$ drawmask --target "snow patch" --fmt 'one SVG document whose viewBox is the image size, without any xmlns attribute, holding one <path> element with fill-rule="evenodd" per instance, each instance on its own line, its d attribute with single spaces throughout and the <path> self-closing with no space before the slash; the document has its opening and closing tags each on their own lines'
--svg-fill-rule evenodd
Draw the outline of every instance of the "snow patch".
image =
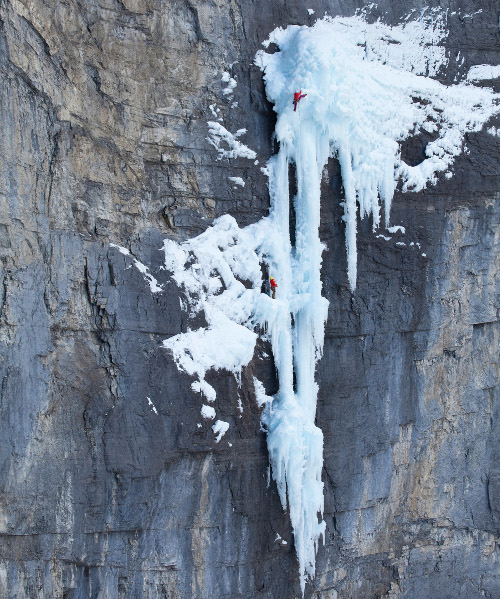
<svg viewBox="0 0 500 599">
<path fill-rule="evenodd" d="M 211 403 L 215 401 L 216 395 L 215 389 L 209 384 L 204 380 L 200 380 L 192 382 L 191 388 L 196 392 L 202 393 L 206 397 L 207 401 Z"/>
<path fill-rule="evenodd" d="M 228 179 L 237 185 L 242 186 L 240 187 L 245 187 L 245 181 L 240 177 L 228 177 Z"/>
<path fill-rule="evenodd" d="M 480 9 L 476 11 L 471 13 L 465 14 L 460 17 L 463 19 L 468 18 L 472 18 L 477 14 L 481 14 L 483 11 L 483 9 Z"/>
<path fill-rule="evenodd" d="M 180 334 L 163 341 L 163 346 L 171 351 L 178 367 L 190 375 L 199 377 L 200 390 L 207 391 L 207 384 L 203 380 L 208 370 L 213 369 L 217 370 L 224 369 L 234 373 L 239 377 L 240 369 L 251 360 L 256 339 L 255 333 L 232 321 L 219 310 L 215 308 L 210 315 L 210 328 L 199 329 Z M 213 393 L 210 397 L 210 401 L 214 400 Z"/>
<path fill-rule="evenodd" d="M 231 95 L 234 91 L 237 85 L 237 83 L 235 79 L 231 77 L 229 73 L 224 71 L 221 81 L 228 84 L 227 87 L 222 90 L 223 95 Z"/>
<path fill-rule="evenodd" d="M 500 65 L 495 66 L 484 64 L 471 67 L 467 75 L 467 80 L 472 81 L 493 80 L 500 77 Z"/>
<path fill-rule="evenodd" d="M 150 405 L 153 411 L 157 416 L 158 414 L 157 410 L 153 403 L 149 397 L 147 397 L 149 407 Z"/>
<path fill-rule="evenodd" d="M 387 228 L 388 233 L 393 234 L 400 232 L 403 234 L 405 234 L 405 227 L 401 226 L 393 226 Z"/>
<path fill-rule="evenodd" d="M 211 420 L 215 419 L 216 413 L 214 408 L 210 406 L 204 404 L 201 409 L 201 414 L 204 419 L 208 419 Z"/>
<path fill-rule="evenodd" d="M 218 443 L 227 431 L 229 427 L 229 423 L 226 422 L 218 419 L 212 427 L 213 432 L 217 435 L 216 440 L 217 444 Z"/>
<path fill-rule="evenodd" d="M 215 391 L 204 379 L 207 371 L 224 369 L 231 372 L 239 379 L 242 368 L 252 359 L 257 336 L 253 329 L 257 322 L 256 317 L 262 303 L 273 301 L 260 293 L 261 281 L 260 259 L 255 250 L 267 235 L 267 229 L 263 223 L 241 230 L 233 217 L 226 215 L 214 221 L 213 226 L 197 237 L 181 244 L 171 240 L 164 240 L 165 267 L 184 292 L 193 317 L 202 311 L 207 322 L 207 327 L 179 334 L 163 341 L 163 346 L 171 351 L 178 368 L 199 379 L 193 383 L 193 389 L 204 393 L 211 402 L 215 399 Z M 251 285 L 251 289 L 245 286 L 241 281 L 246 279 Z"/>
<path fill-rule="evenodd" d="M 276 533 L 276 537 L 274 541 L 276 544 L 276 542 L 280 542 L 281 545 L 287 545 L 287 541 L 283 539 L 282 538 L 279 534 L 280 533 Z"/>
<path fill-rule="evenodd" d="M 157 279 L 150 274 L 148 268 L 142 263 L 135 258 L 128 249 L 118 245 L 111 243 L 109 245 L 114 248 L 118 249 L 123 255 L 129 256 L 132 258 L 134 265 L 143 275 L 144 279 L 149 283 L 150 289 L 152 293 L 157 293 L 163 291 L 163 286 L 158 284 Z"/>
<path fill-rule="evenodd" d="M 232 134 L 222 125 L 218 122 L 212 121 L 208 121 L 209 131 L 209 136 L 207 139 L 211 145 L 217 149 L 218 153 L 218 160 L 225 158 L 231 159 L 241 157 L 253 160 L 256 158 L 256 153 L 237 139 L 246 133 L 247 129 L 239 129 L 236 133 Z M 224 141 L 228 148 L 221 147 Z"/>
</svg>

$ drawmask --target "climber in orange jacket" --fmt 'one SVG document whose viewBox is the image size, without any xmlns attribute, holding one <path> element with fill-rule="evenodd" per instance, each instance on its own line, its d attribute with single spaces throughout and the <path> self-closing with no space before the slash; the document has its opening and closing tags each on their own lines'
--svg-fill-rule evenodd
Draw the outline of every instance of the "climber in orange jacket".
<svg viewBox="0 0 500 599">
<path fill-rule="evenodd" d="M 300 92 L 295 92 L 294 95 L 293 103 L 294 105 L 294 111 L 296 111 L 298 103 L 301 99 L 307 96 L 307 94 L 302 94 L 302 90 L 298 91 Z"/>
<path fill-rule="evenodd" d="M 277 286 L 278 286 L 274 278 L 271 275 L 270 279 L 270 283 L 272 294 L 272 299 L 275 299 L 275 295 Z"/>
</svg>

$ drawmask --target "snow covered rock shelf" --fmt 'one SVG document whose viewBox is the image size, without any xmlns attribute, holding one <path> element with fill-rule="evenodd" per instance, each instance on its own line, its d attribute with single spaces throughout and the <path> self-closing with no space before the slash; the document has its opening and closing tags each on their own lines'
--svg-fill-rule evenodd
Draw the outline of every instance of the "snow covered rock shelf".
<svg viewBox="0 0 500 599">
<path fill-rule="evenodd" d="M 256 397 L 263 408 L 262 423 L 265 428 L 273 477 L 277 485 L 283 507 L 290 512 L 303 592 L 308 577 L 314 577 L 317 545 L 325 530 L 323 511 L 323 434 L 315 423 L 318 386 L 315 381 L 315 366 L 322 353 L 328 302 L 322 295 L 321 268 L 323 246 L 319 238 L 321 178 L 329 158 L 336 157 L 340 162 L 345 199 L 339 198 L 344 207 L 349 285 L 354 292 L 356 281 L 356 230 L 358 217 L 372 216 L 374 231 L 379 227 L 383 203 L 385 227 L 389 227 L 390 206 L 398 181 L 404 191 L 416 191 L 436 182 L 438 173 L 447 171 L 462 150 L 465 133 L 479 130 L 498 109 L 499 97 L 490 90 L 471 85 L 478 77 L 466 77 L 457 85 L 445 86 L 434 78 L 448 61 L 441 42 L 447 34 L 443 21 L 436 12 L 396 27 L 366 22 L 362 16 L 319 20 L 313 27 L 295 26 L 275 30 L 264 45 L 275 44 L 279 51 L 272 54 L 260 51 L 255 60 L 264 72 L 267 94 L 278 115 L 275 134 L 280 150 L 267 164 L 271 205 L 270 216 L 241 230 L 232 216 L 222 216 L 203 234 L 180 245 L 171 240 L 164 241 L 165 266 L 186 294 L 186 311 L 204 313 L 208 327 L 173 336 L 164 342 L 180 369 L 197 378 L 191 387 L 209 402 L 215 401 L 215 391 L 204 379 L 209 369 L 227 369 L 239 377 L 242 369 L 253 357 L 258 331 L 265 331 L 270 339 L 279 379 L 279 392 L 268 398 L 260 382 L 255 380 Z M 425 160 L 413 167 L 401 160 L 400 143 L 424 130 L 433 134 L 434 140 L 427 145 Z M 220 123 L 210 122 L 210 141 L 219 150 L 220 158 L 233 156 L 218 147 L 220 138 L 250 159 L 256 155 L 234 139 Z M 295 164 L 297 193 L 293 199 L 295 223 L 291 232 L 289 166 Z M 264 271 L 279 282 L 276 300 L 262 292 Z M 213 428 L 218 441 L 227 430 L 227 423 L 217 420 Z M 300 90 L 307 95 L 293 111 L 293 93 Z M 216 418 L 214 408 L 204 405 L 205 417 Z"/>
</svg>

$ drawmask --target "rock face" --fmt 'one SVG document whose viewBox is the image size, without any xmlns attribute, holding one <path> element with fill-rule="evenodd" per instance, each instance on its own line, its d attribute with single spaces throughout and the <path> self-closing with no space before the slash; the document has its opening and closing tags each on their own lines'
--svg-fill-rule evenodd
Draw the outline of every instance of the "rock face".
<svg viewBox="0 0 500 599">
<path fill-rule="evenodd" d="M 217 412 L 231 427 L 219 443 L 200 415 L 201 400 L 159 343 L 193 325 L 179 307 L 179 290 L 160 267 L 163 238 L 185 239 L 204 230 L 216 216 L 230 212 L 242 226 L 260 219 L 268 210 L 267 182 L 260 169 L 272 152 L 273 111 L 265 99 L 260 72 L 252 63 L 255 52 L 274 26 L 312 22 L 307 7 L 322 15 L 354 14 L 358 2 L 290 1 L 91 0 L 59 2 L 0 0 L 1 133 L 0 190 L 0 374 L 1 378 L 0 483 L 0 593 L 1 597 L 87 599 L 289 598 L 301 596 L 291 530 L 273 485 L 267 486 L 268 458 L 251 381 L 255 373 L 271 394 L 276 388 L 273 363 L 262 343 L 238 386 L 231 374 L 213 373 L 206 378 L 217 390 Z M 386 240 L 372 236 L 369 223 L 360 223 L 358 288 L 352 296 L 347 285 L 338 164 L 332 160 L 323 193 L 324 289 L 330 305 L 324 356 L 317 371 L 320 388 L 317 421 L 325 436 L 326 543 L 318 551 L 317 576 L 305 593 L 321 599 L 404 599 L 500 597 L 500 488 L 499 323 L 500 139 L 484 132 L 467 138 L 468 153 L 457 159 L 454 177 L 418 194 L 397 195 L 393 205 L 391 223 L 405 225 L 407 234 Z M 459 69 L 482 63 L 500 64 L 496 3 L 449 2 L 449 56 L 463 55 L 441 78 L 451 82 Z M 227 130 L 249 129 L 241 140 L 257 152 L 258 165 L 245 158 L 221 162 L 207 139 L 207 122 L 217 108 Z M 165 291 L 154 295 L 132 260 L 109 243 L 128 247 L 137 260 L 147 264 Z M 384 0 L 370 14 L 396 24 L 408 12 L 405 3 Z M 223 94 L 222 72 L 238 79 L 233 99 Z M 419 138 L 403 149 L 409 159 L 421 160 Z M 243 177 L 245 188 L 230 183 L 229 176 Z"/>
</svg>

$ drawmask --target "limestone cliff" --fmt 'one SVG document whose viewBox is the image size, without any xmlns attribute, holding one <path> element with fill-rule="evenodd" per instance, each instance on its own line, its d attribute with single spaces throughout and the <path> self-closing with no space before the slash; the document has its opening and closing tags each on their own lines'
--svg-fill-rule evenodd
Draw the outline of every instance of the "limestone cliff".
<svg viewBox="0 0 500 599">
<path fill-rule="evenodd" d="M 267 487 L 268 459 L 251 380 L 255 372 L 271 394 L 277 385 L 268 346 L 261 344 L 239 387 L 233 376 L 220 371 L 207 378 L 217 390 L 217 409 L 231 427 L 218 445 L 209 426 L 198 428 L 201 401 L 160 344 L 166 337 L 187 330 L 177 287 L 160 267 L 163 238 L 186 239 L 204 230 L 216 216 L 229 213 L 243 226 L 268 213 L 267 181 L 260 169 L 272 152 L 273 112 L 265 97 L 261 74 L 252 61 L 260 44 L 275 26 L 310 23 L 316 15 L 352 15 L 363 2 L 274 0 L 87 0 L 0 0 L 1 137 L 0 186 L 0 371 L 0 595 L 7 598 L 122 599 L 300 598 L 301 594 L 290 526 L 273 484 Z M 324 433 L 326 543 L 318 551 L 317 576 L 305 594 L 323 599 L 500 597 L 499 306 L 500 139 L 485 132 L 467 136 L 468 152 L 455 161 L 454 176 L 419 194 L 396 194 L 391 221 L 406 226 L 405 240 L 421 246 L 414 252 L 372 235 L 369 222 L 360 222 L 357 290 L 350 293 L 346 272 L 338 164 L 332 159 L 323 192 L 321 237 L 327 246 L 323 266 L 324 292 L 330 303 L 324 354 L 318 372 L 320 390 L 317 419 Z M 460 65 L 500 64 L 497 5 L 485 0 L 479 13 L 475 2 L 429 3 L 449 9 L 447 51 L 464 58 L 440 77 L 452 82 Z M 213 105 L 231 131 L 248 128 L 244 141 L 257 152 L 258 165 L 244 158 L 221 162 L 207 138 Z M 154 273 L 164 292 L 151 295 L 143 275 L 109 243 L 125 246 Z M 407 3 L 383 0 L 370 16 L 395 24 L 409 12 Z M 416 138 L 403 149 L 407 160 L 419 162 L 425 139 Z M 233 100 L 224 95 L 221 75 L 226 70 L 238 81 Z M 231 185 L 228 176 L 244 176 L 246 187 Z"/>
</svg>

